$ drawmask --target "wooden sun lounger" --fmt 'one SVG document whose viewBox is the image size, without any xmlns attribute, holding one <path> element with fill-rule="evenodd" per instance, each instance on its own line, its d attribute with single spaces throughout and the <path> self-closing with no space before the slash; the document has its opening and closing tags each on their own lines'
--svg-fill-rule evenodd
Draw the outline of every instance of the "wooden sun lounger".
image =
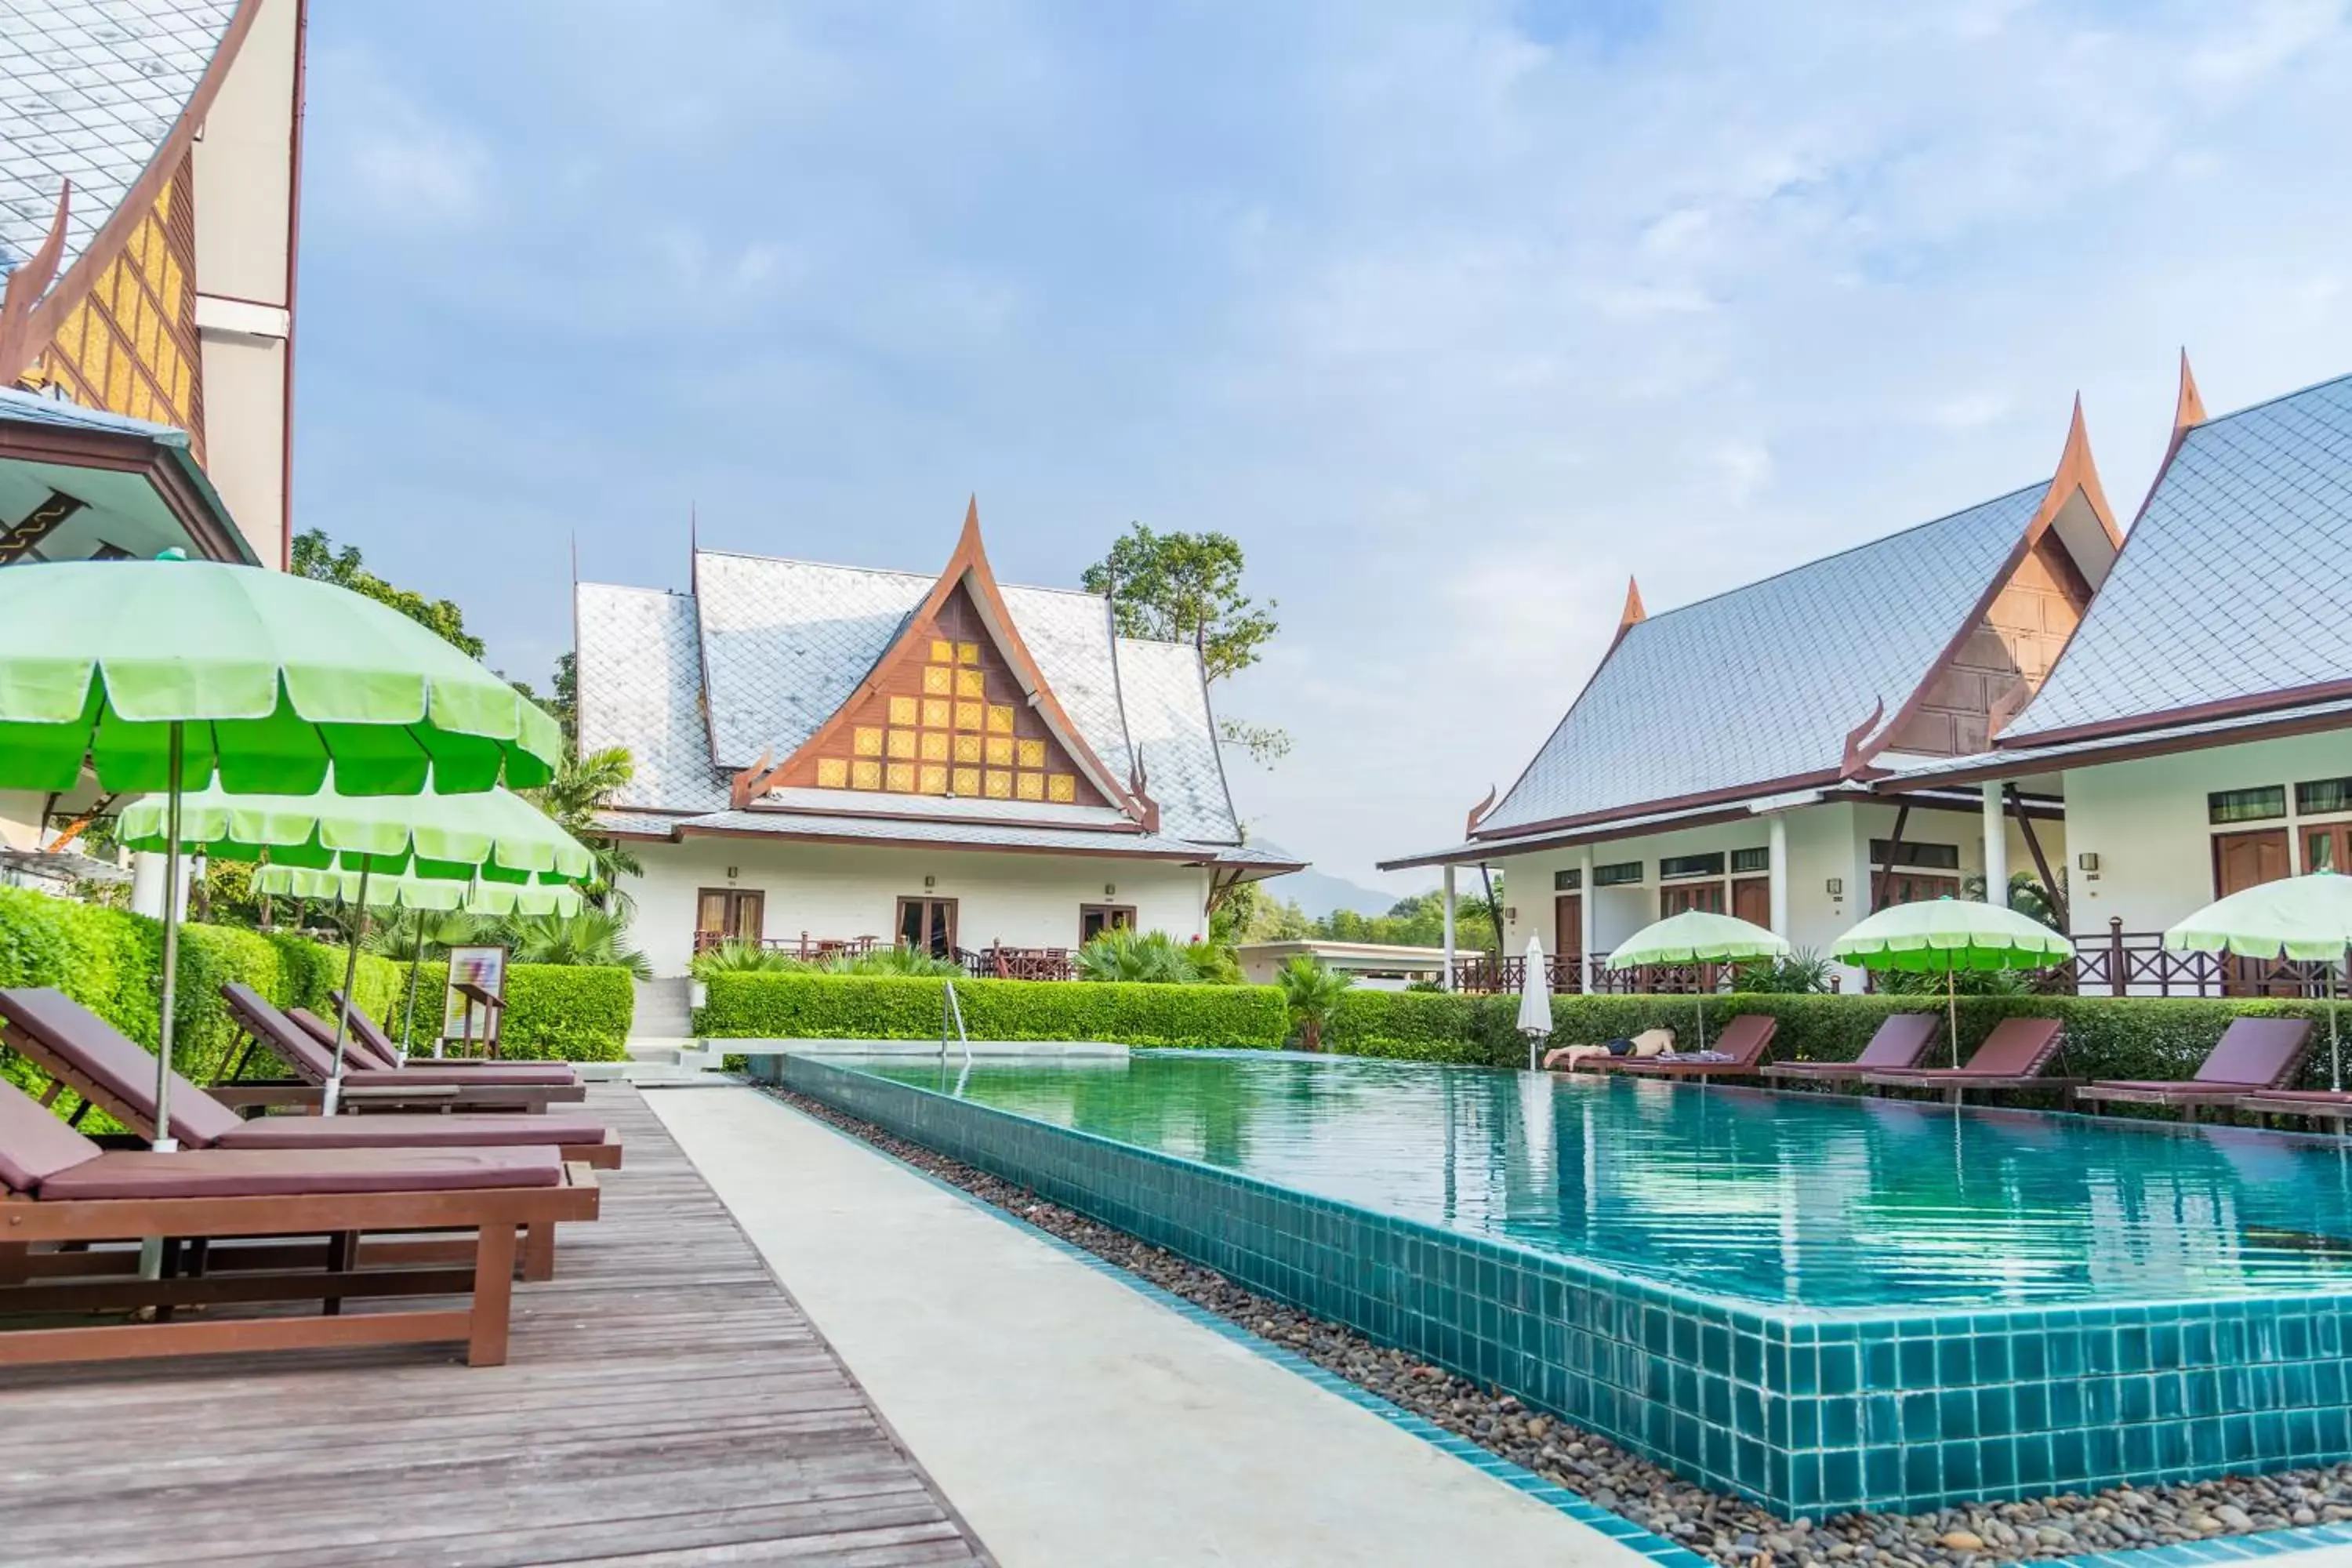
<svg viewBox="0 0 2352 1568">
<path fill-rule="evenodd" d="M 1864 1075 L 1863 1081 L 1873 1087 L 1939 1089 L 1950 1104 L 1960 1104 L 1968 1090 L 2057 1089 L 2069 1095 L 2084 1079 L 2045 1077 L 2045 1070 L 2063 1046 L 2063 1025 L 2053 1019 L 2007 1018 L 1997 1025 L 1961 1068 L 1876 1070 Z"/>
<path fill-rule="evenodd" d="M 2246 1016 L 2233 1019 L 2190 1080 L 2096 1080 L 2074 1090 L 2077 1101 L 2147 1105 L 2181 1110 L 2185 1120 L 2195 1121 L 2200 1108 L 2240 1106 L 2246 1097 L 2287 1090 L 2301 1071 L 2309 1051 L 2314 1025 L 2308 1018 Z"/>
<path fill-rule="evenodd" d="M 502 1074 L 517 1072 L 544 1075 L 557 1081 L 578 1082 L 577 1071 L 569 1062 L 504 1059 L 492 1056 L 421 1056 L 404 1059 L 400 1049 L 381 1024 L 354 1004 L 349 1014 L 352 1037 L 383 1067 L 398 1069 L 413 1065 L 425 1068 L 486 1068 Z M 312 1032 L 331 1047 L 331 1025 L 318 1019 Z M 330 989 L 327 995 L 331 1010 L 340 1011 L 344 1002 L 341 989 Z M 304 1010 L 290 1010 L 289 1015 L 301 1021 L 313 1017 Z"/>
<path fill-rule="evenodd" d="M 2264 1116 L 2284 1116 L 2335 1122 L 2340 1131 L 2345 1122 L 2352 1120 L 2352 1091 L 2278 1089 L 2250 1093 L 2242 1092 L 2231 1103 L 2234 1109 Z"/>
<path fill-rule="evenodd" d="M 477 1077 L 474 1069 L 416 1068 L 390 1070 L 352 1068 L 347 1063 L 340 1096 L 344 1106 L 356 1111 L 390 1109 L 545 1111 L 551 1103 L 583 1101 L 586 1089 L 579 1082 L 501 1081 Z M 298 1076 L 295 1079 L 253 1083 L 223 1082 L 215 1086 L 216 1099 L 232 1107 L 310 1107 L 320 1103 L 324 1085 L 334 1075 L 332 1052 L 250 988 L 235 983 L 222 985 L 221 994 L 249 1041 L 223 1078 L 233 1078 L 255 1044 L 277 1057 Z"/>
<path fill-rule="evenodd" d="M 212 1094 L 174 1072 L 171 1100 L 171 1135 L 190 1149 L 302 1151 L 362 1148 L 461 1149 L 553 1145 L 566 1161 L 603 1169 L 619 1169 L 624 1149 L 618 1133 L 583 1113 L 338 1117 L 306 1115 L 243 1118 Z M 146 1139 L 156 1136 L 154 1056 L 73 1000 L 52 988 L 0 991 L 0 1039 L 52 1079 L 49 1101 L 65 1087 Z M 551 1226 L 534 1229 L 527 1239 L 523 1260 L 525 1278 L 543 1280 L 553 1274 L 555 1237 Z"/>
<path fill-rule="evenodd" d="M 599 1195 L 593 1173 L 563 1163 L 553 1148 L 429 1150 L 105 1152 L 6 1081 L 0 1079 L 0 1316 L 31 1315 L 37 1324 L 58 1314 L 157 1309 L 159 1321 L 0 1329 L 0 1366 L 269 1350 L 442 1342 L 464 1342 L 469 1365 L 499 1365 L 505 1362 L 518 1230 L 531 1226 L 595 1218 Z M 330 1238 L 323 1253 L 292 1247 L 293 1267 L 254 1267 L 161 1277 L 61 1277 L 24 1268 L 34 1248 L 128 1242 L 152 1236 L 205 1246 L 213 1237 Z M 455 1268 L 373 1268 L 351 1241 L 359 1232 L 472 1230 L 471 1261 Z M 177 1307 L 320 1300 L 317 1315 L 169 1321 Z M 464 1294 L 467 1305 L 342 1314 L 344 1300 Z M 324 1256 L 326 1268 L 300 1266 L 310 1256 Z"/>
<path fill-rule="evenodd" d="M 1873 1071 L 1909 1069 L 1917 1066 L 1941 1030 L 1943 1020 L 1938 1015 L 1924 1013 L 1896 1013 L 1885 1017 L 1860 1055 L 1851 1061 L 1779 1061 L 1762 1066 L 1761 1076 L 1777 1082 L 1857 1082 Z"/>
<path fill-rule="evenodd" d="M 1571 1070 L 1610 1072 L 1660 1079 L 1707 1079 L 1717 1077 L 1752 1077 L 1758 1073 L 1765 1049 L 1777 1031 L 1778 1019 L 1763 1015 L 1741 1015 L 1728 1021 L 1718 1034 L 1717 1044 L 1709 1053 L 1669 1053 L 1647 1058 L 1590 1056 L 1578 1059 Z"/>
</svg>

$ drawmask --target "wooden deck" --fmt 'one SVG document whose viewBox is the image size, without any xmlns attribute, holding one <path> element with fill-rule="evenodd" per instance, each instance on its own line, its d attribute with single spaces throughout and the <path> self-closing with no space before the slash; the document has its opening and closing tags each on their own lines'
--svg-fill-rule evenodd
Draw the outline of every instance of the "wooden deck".
<svg viewBox="0 0 2352 1568">
<path fill-rule="evenodd" d="M 218 1358 L 6 1373 L 0 1396 L 0 1563 L 450 1564 L 792 1563 L 882 1567 L 989 1562 L 632 1089 L 599 1085 L 588 1107 L 623 1131 L 628 1168 L 605 1174 L 602 1219 L 564 1230 L 555 1281 L 517 1288 L 510 1363 L 468 1370 L 438 1347 Z"/>
</svg>

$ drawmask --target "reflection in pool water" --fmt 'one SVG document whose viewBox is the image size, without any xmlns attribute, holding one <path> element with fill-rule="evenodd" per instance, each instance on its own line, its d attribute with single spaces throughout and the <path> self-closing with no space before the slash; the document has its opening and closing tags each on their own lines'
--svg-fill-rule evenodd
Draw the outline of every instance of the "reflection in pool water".
<svg viewBox="0 0 2352 1568">
<path fill-rule="evenodd" d="M 1346 1059 L 1177 1052 L 1139 1054 L 1124 1064 L 856 1066 L 881 1076 L 1249 1175 L 1279 1185 L 1605 1265 L 1617 1271 L 1749 1302 L 1823 1309 L 2097 1302 L 2303 1293 L 2352 1289 L 2352 1144 L 2223 1128 L 2176 1131 L 2071 1116 L 1948 1109 L 1942 1105 Z"/>
</svg>

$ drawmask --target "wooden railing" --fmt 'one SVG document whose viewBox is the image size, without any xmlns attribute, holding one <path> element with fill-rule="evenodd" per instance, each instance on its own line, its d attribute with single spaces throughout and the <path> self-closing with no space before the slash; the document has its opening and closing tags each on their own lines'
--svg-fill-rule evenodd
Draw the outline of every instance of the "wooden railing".
<svg viewBox="0 0 2352 1568">
<path fill-rule="evenodd" d="M 1052 981 L 1066 981 L 1076 978 L 1071 950 L 1054 948 L 1023 948 L 997 945 L 981 950 L 959 950 L 957 956 L 973 977 Z"/>
<path fill-rule="evenodd" d="M 718 931 L 698 931 L 694 938 L 694 949 L 698 953 L 736 942 L 748 942 L 765 951 L 781 952 L 807 963 L 833 957 L 863 955 L 889 945 L 882 938 L 871 935 L 843 939 L 816 938 L 804 931 L 793 937 L 736 938 Z"/>
</svg>

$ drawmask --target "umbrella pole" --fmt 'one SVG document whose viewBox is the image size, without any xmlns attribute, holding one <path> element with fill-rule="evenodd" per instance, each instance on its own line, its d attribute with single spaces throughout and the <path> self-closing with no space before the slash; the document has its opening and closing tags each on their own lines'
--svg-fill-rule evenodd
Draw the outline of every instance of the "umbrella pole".
<svg viewBox="0 0 2352 1568">
<path fill-rule="evenodd" d="M 363 859 L 357 898 L 357 917 L 347 956 L 347 964 L 334 1043 L 333 1073 L 325 1092 L 321 1113 L 331 1116 L 337 1112 L 340 1089 L 344 1070 L 345 1043 L 348 1036 L 360 949 L 366 932 L 368 913 L 367 892 L 371 866 Z"/>
<path fill-rule="evenodd" d="M 1958 1039 L 1955 970 L 1948 958 L 1948 1026 L 1949 1031 L 1953 1068 L 1957 1069 L 1960 1065 Z"/>
<path fill-rule="evenodd" d="M 2330 1030 L 2331 1062 L 2331 1086 L 2334 1091 L 2341 1093 L 2343 1088 L 2342 1063 L 2336 1005 L 2336 967 L 2331 963 L 2328 973 L 2328 1016 Z"/>
<path fill-rule="evenodd" d="M 175 1151 L 178 1143 L 171 1135 L 170 1105 L 174 1043 L 181 892 L 180 869 L 184 754 L 183 721 L 173 721 L 171 726 L 168 746 L 168 785 L 166 875 L 163 919 L 156 1106 L 152 1147 L 158 1152 Z"/>
</svg>

